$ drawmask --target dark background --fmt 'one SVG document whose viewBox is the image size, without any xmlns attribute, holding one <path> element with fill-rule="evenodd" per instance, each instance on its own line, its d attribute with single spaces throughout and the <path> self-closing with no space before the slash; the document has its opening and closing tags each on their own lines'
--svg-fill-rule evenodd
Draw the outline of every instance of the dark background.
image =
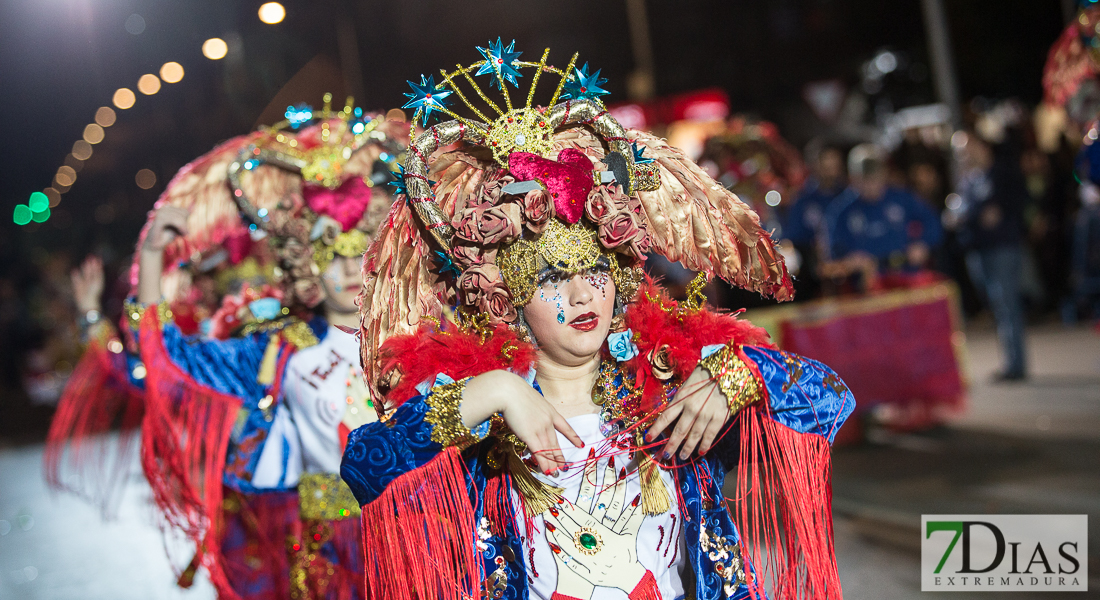
<svg viewBox="0 0 1100 600">
<path fill-rule="evenodd" d="M 402 104 L 406 80 L 479 57 L 474 47 L 497 37 L 514 38 L 525 59 L 536 60 L 543 47 L 551 47 L 551 60 L 565 63 L 573 50 L 609 78 L 610 102 L 626 100 L 626 75 L 634 68 L 624 0 L 357 1 L 286 1 L 286 21 L 271 27 L 255 16 L 260 0 L 183 1 L 9 0 L 0 7 L 0 96 L 7 142 L 0 150 L 0 272 L 9 277 L 33 266 L 42 249 L 66 249 L 75 257 L 104 244 L 122 252 L 132 243 L 149 207 L 177 169 L 224 139 L 253 128 L 278 91 L 306 64 L 315 58 L 339 75 L 339 27 L 353 26 L 364 89 L 332 89 L 338 99 L 356 91 L 358 105 L 382 110 Z M 907 82 L 895 84 L 887 97 L 894 109 L 934 101 L 920 3 L 915 0 L 777 0 L 766 2 L 697 0 L 647 1 L 656 67 L 658 96 L 715 85 L 729 91 L 734 112 L 751 112 L 778 123 L 784 135 L 798 146 L 805 142 L 814 124 L 800 92 L 806 82 L 834 77 L 857 86 L 860 66 L 879 48 L 890 48 L 910 58 Z M 1040 75 L 1046 52 L 1063 26 L 1062 3 L 1053 0 L 970 0 L 946 2 L 962 97 L 1018 97 L 1032 105 L 1041 98 Z M 32 192 L 43 189 L 99 106 L 108 105 L 115 88 L 135 87 L 137 78 L 170 60 L 181 62 L 187 73 L 179 84 L 165 84 L 156 96 L 139 96 L 134 108 L 123 111 L 47 224 L 16 227 L 7 215 Z M 230 56 L 217 62 L 205 59 L 199 50 L 203 40 L 217 35 L 231 43 Z M 151 168 L 159 178 L 152 190 L 139 190 L 133 176 L 141 168 Z M 146 28 L 139 36 L 128 33 L 123 24 L 133 12 L 145 18 Z"/>
</svg>

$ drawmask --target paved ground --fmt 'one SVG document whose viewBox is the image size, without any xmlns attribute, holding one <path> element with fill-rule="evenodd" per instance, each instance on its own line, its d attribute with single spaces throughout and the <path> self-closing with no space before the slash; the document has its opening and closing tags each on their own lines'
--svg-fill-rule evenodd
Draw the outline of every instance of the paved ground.
<svg viewBox="0 0 1100 600">
<path fill-rule="evenodd" d="M 1100 591 L 1100 349 L 1100 337 L 1090 328 L 1067 330 L 1054 325 L 1031 330 L 1032 379 L 1024 384 L 990 385 L 990 378 L 1000 365 L 993 331 L 969 330 L 967 342 L 971 395 L 966 412 L 952 419 L 947 427 L 921 435 L 878 435 L 867 445 L 837 449 L 834 454 L 834 507 L 838 561 L 846 599 L 878 598 L 903 599 L 921 597 L 919 573 L 920 514 L 950 513 L 1090 514 L 1090 590 Z M 1059 597 L 1055 594 L 990 593 L 955 594 L 951 598 L 1005 599 Z"/>
<path fill-rule="evenodd" d="M 1033 380 L 1027 384 L 994 387 L 986 382 L 997 366 L 997 351 L 992 331 L 969 331 L 969 368 L 973 385 L 968 411 L 938 431 L 918 436 L 878 435 L 867 445 L 836 449 L 834 467 L 836 546 L 846 598 L 905 599 L 923 596 L 919 591 L 919 525 L 921 513 L 951 512 L 1090 513 L 1091 588 L 1099 591 L 1100 511 L 1100 337 L 1090 330 L 1049 327 L 1032 330 Z M 46 489 L 41 476 L 41 445 L 0 446 L 0 599 L 146 600 L 151 599 L 206 600 L 214 596 L 208 583 L 200 579 L 190 591 L 176 588 L 161 536 L 148 503 L 148 491 L 139 475 L 131 478 L 114 520 L 104 522 L 96 509 L 71 496 L 53 496 Z M 974 597 L 984 600 L 1054 597 L 1039 595 L 985 593 Z M 175 563 L 186 562 L 182 546 L 175 545 Z"/>
</svg>

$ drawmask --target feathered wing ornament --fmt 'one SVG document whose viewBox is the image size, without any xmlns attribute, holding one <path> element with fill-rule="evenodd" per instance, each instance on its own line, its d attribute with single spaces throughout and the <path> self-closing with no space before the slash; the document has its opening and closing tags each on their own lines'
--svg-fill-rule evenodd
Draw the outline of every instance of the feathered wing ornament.
<svg viewBox="0 0 1100 600">
<path fill-rule="evenodd" d="M 713 179 L 678 149 L 671 146 L 664 140 L 640 131 L 628 130 L 628 134 L 644 151 L 645 156 L 654 160 L 659 166 L 661 185 L 657 190 L 636 192 L 645 213 L 653 249 L 673 261 L 680 261 L 686 268 L 718 276 L 734 285 L 785 301 L 793 298 L 793 287 L 785 265 L 768 234 L 760 225 L 758 216 L 735 195 Z"/>
<path fill-rule="evenodd" d="M 688 269 L 719 276 L 734 285 L 785 301 L 793 298 L 793 288 L 783 260 L 755 212 L 735 195 L 708 175 L 680 150 L 669 145 L 665 140 L 639 130 L 627 130 L 626 135 L 642 149 L 643 156 L 659 164 L 661 186 L 654 191 L 636 191 L 644 212 L 653 249 L 672 261 L 679 261 Z M 585 129 L 577 128 L 554 134 L 554 151 L 575 147 L 597 162 L 604 158 L 602 140 Z"/>
<path fill-rule="evenodd" d="M 163 284 L 166 299 L 171 301 L 185 294 L 190 282 L 185 271 L 177 268 L 181 261 L 189 260 L 193 254 L 205 252 L 217 247 L 231 237 L 245 233 L 247 225 L 240 220 L 238 208 L 227 184 L 227 171 L 230 164 L 237 160 L 241 151 L 266 136 L 262 131 L 234 137 L 182 168 L 172 179 L 155 204 L 153 211 L 167 205 L 188 209 L 187 235 L 174 240 L 165 251 L 165 278 Z M 153 220 L 148 219 L 140 234 L 137 246 L 140 250 Z M 131 270 L 131 285 L 137 288 L 138 262 L 135 257 Z"/>
<path fill-rule="evenodd" d="M 439 296 L 443 292 L 438 284 L 436 275 L 429 271 L 431 250 L 419 231 L 419 224 L 403 196 L 399 196 L 392 206 L 386 221 L 365 256 L 363 269 L 364 285 L 359 295 L 361 324 L 361 357 L 376 409 L 381 417 L 384 410 L 383 394 L 379 391 L 380 362 L 377 353 L 383 342 L 396 335 L 410 334 L 416 330 L 424 316 L 439 319 L 444 306 Z"/>
<path fill-rule="evenodd" d="M 438 320 L 443 317 L 444 305 L 449 303 L 448 290 L 436 267 L 443 257 L 435 254 L 404 194 L 398 196 L 364 259 L 364 285 L 359 297 L 361 322 L 361 356 L 376 408 L 380 414 L 384 411 L 383 392 L 380 388 L 381 366 L 377 350 L 391 337 L 415 333 L 424 317 Z M 456 205 L 462 205 L 469 195 L 476 193 L 489 164 L 467 153 L 456 151 L 441 156 L 433 165 L 431 178 L 439 180 L 436 201 L 449 219 L 454 213 Z"/>
</svg>

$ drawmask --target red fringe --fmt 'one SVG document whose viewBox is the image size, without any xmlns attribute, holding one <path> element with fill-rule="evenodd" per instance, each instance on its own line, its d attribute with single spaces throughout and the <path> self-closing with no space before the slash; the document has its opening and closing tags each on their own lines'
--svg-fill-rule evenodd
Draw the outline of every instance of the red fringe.
<svg viewBox="0 0 1100 600">
<path fill-rule="evenodd" d="M 641 580 L 629 594 L 629 600 L 662 600 L 659 587 L 652 572 L 647 570 L 645 574 Z"/>
<path fill-rule="evenodd" d="M 761 402 L 745 408 L 740 417 L 740 456 L 737 471 L 737 497 L 734 502 L 739 527 L 746 542 L 751 563 L 758 569 L 756 581 L 749 585 L 754 597 L 763 597 L 763 583 L 767 582 L 775 598 L 838 599 L 842 597 L 833 544 L 830 472 L 830 446 L 824 437 L 795 431 L 767 417 L 767 403 Z"/>
<path fill-rule="evenodd" d="M 224 571 L 230 586 L 246 600 L 290 600 L 290 563 L 288 559 L 287 538 L 301 529 L 297 492 L 281 492 L 245 495 L 226 488 L 225 510 L 223 510 L 223 532 L 218 544 L 218 550 L 224 563 Z M 351 519 L 357 530 L 359 524 Z"/>
<path fill-rule="evenodd" d="M 153 498 L 168 524 L 183 531 L 204 552 L 203 561 L 221 598 L 237 598 L 226 577 L 218 548 L 221 537 L 222 482 L 230 434 L 242 401 L 196 382 L 173 363 L 164 348 L 157 311 L 147 310 L 140 325 L 140 345 L 146 370 L 146 410 L 143 422 L 142 466 L 153 493 Z"/>
<path fill-rule="evenodd" d="M 443 331 L 430 324 L 423 325 L 416 333 L 390 338 L 381 346 L 382 374 L 395 369 L 400 373 L 400 380 L 386 397 L 393 407 L 416 395 L 415 385 L 444 372 L 456 380 L 481 374 L 493 370 L 510 368 L 519 373 L 524 373 L 536 364 L 537 350 L 533 345 L 520 340 L 510 327 L 504 324 L 498 325 L 484 341 L 478 333 L 464 331 L 446 322 Z"/>
<path fill-rule="evenodd" d="M 106 517 L 111 515 L 130 471 L 132 454 L 143 415 L 143 396 L 141 390 L 129 384 L 124 357 L 110 353 L 100 339 L 93 339 L 78 363 L 64 389 L 48 433 L 44 455 L 44 472 L 48 485 L 55 490 L 66 490 L 87 498 L 100 507 Z M 112 442 L 106 435 L 116 425 L 120 431 L 117 441 Z M 68 481 L 63 480 L 62 470 L 71 471 L 75 476 Z"/>
<path fill-rule="evenodd" d="M 464 464 L 457 448 L 446 449 L 426 465 L 403 474 L 390 483 L 380 497 L 362 508 L 363 539 L 365 551 L 365 587 L 367 600 L 464 600 L 477 593 L 482 571 L 474 538 L 474 513 L 467 490 Z"/>
</svg>

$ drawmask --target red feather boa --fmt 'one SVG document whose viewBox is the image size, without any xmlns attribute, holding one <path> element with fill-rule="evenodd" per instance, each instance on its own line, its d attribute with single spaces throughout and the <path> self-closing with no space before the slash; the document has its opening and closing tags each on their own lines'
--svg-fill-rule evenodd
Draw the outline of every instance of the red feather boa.
<svg viewBox="0 0 1100 600">
<path fill-rule="evenodd" d="M 423 325 L 416 333 L 390 338 L 381 347 L 382 374 L 394 372 L 401 378 L 387 395 L 388 406 L 397 406 L 417 395 L 416 386 L 442 372 L 457 380 L 500 369 L 509 369 L 517 373 L 526 373 L 534 366 L 537 359 L 537 349 L 531 344 L 521 340 L 507 325 L 501 324 L 485 336 L 473 331 L 460 328 L 446 321 L 441 329 L 429 324 Z"/>
<path fill-rule="evenodd" d="M 683 382 L 699 363 L 702 348 L 709 345 L 730 343 L 774 347 L 766 331 L 729 313 L 718 313 L 707 309 L 692 310 L 680 307 L 658 284 L 648 277 L 625 314 L 626 324 L 633 332 L 639 355 L 623 365 L 643 388 L 646 408 L 653 408 L 665 398 L 661 383 L 653 374 L 653 358 L 665 347 L 672 373 Z M 381 346 L 382 373 L 396 372 L 400 379 L 387 394 L 388 406 L 397 406 L 417 395 L 416 386 L 444 372 L 456 380 L 499 369 L 507 369 L 523 374 L 536 365 L 537 347 L 519 338 L 509 326 L 500 323 L 487 336 L 446 322 L 441 328 L 425 323 L 416 333 L 391 338 Z"/>
</svg>

